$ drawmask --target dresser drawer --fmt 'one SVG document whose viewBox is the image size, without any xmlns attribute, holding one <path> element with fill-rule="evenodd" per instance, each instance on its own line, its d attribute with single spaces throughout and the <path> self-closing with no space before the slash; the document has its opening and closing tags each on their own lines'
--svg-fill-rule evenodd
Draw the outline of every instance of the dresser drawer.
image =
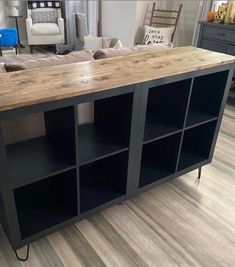
<svg viewBox="0 0 235 267">
<path fill-rule="evenodd" d="M 231 30 L 222 29 L 215 27 L 213 27 L 205 26 L 203 32 L 203 38 L 211 38 L 227 42 L 235 42 L 235 31 Z"/>
<path fill-rule="evenodd" d="M 222 53 L 226 53 L 226 45 L 222 44 L 218 42 L 211 41 L 203 39 L 200 42 L 199 47 L 202 48 L 213 51 Z"/>
<path fill-rule="evenodd" d="M 227 44 L 225 53 L 231 55 L 235 56 L 235 46 L 229 45 L 228 46 Z"/>
</svg>

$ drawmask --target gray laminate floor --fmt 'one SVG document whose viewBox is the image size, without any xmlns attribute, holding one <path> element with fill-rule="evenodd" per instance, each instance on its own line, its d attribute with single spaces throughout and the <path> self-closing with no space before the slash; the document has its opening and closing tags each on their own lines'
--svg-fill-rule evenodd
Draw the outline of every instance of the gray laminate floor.
<svg viewBox="0 0 235 267">
<path fill-rule="evenodd" d="M 213 162 L 203 169 L 201 184 L 197 189 L 194 185 L 196 175 L 195 171 L 144 193 L 131 200 L 126 202 L 122 205 L 115 206 L 39 241 L 32 244 L 30 254 L 30 258 L 27 262 L 21 263 L 17 261 L 3 232 L 0 227 L 0 267 L 74 267 L 85 266 L 89 267 L 104 266 L 116 267 L 137 266 L 143 267 L 152 266 L 156 267 L 187 266 L 206 266 L 211 267 L 228 266 L 235 267 L 235 107 L 227 106 L 223 120 L 222 126 L 217 144 Z"/>
</svg>

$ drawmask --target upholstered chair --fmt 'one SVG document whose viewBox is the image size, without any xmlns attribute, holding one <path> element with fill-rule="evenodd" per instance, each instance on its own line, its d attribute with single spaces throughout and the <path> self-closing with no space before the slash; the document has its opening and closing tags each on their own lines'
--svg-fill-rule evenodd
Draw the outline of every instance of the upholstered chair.
<svg viewBox="0 0 235 267">
<path fill-rule="evenodd" d="M 61 14 L 61 8 L 32 8 L 32 9 L 28 7 L 27 12 L 26 26 L 27 30 L 28 43 L 30 47 L 30 52 L 32 52 L 32 47 L 35 45 L 43 45 L 64 44 L 64 20 Z"/>
</svg>

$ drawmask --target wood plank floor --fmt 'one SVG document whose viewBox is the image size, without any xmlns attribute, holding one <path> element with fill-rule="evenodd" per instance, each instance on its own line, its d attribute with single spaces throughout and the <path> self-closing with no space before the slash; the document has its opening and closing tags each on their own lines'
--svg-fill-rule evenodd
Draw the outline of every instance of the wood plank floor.
<svg viewBox="0 0 235 267">
<path fill-rule="evenodd" d="M 105 266 L 114 267 L 118 266 L 123 267 L 127 266 L 151 267 L 191 266 L 204 267 L 235 266 L 235 107 L 227 105 L 214 157 L 213 163 L 203 168 L 202 181 L 197 189 L 194 184 L 197 173 L 195 171 L 148 191 L 121 205 L 115 206 L 39 241 L 31 244 L 30 259 L 24 263 L 17 261 L 1 228 L 0 229 L 0 267 L 77 267 L 81 266 L 88 267 L 101 267 Z"/>
</svg>

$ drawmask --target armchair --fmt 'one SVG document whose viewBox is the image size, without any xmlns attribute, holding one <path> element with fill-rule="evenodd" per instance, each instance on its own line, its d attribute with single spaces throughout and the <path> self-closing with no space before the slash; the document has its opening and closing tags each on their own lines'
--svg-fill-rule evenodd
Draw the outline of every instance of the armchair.
<svg viewBox="0 0 235 267">
<path fill-rule="evenodd" d="M 32 9 L 28 8 L 27 11 L 26 27 L 27 31 L 28 43 L 30 47 L 30 51 L 32 54 L 32 49 L 33 45 L 42 45 L 59 44 L 63 44 L 64 42 L 64 20 L 62 17 L 60 8 L 36 8 Z M 56 23 L 48 21 L 48 16 L 45 16 L 46 11 L 47 12 L 52 12 L 53 10 L 56 14 Z M 35 21 L 35 14 L 38 19 L 38 21 Z M 44 13 L 44 16 L 40 15 Z M 45 21 L 43 21 L 44 17 L 45 17 Z"/>
</svg>

